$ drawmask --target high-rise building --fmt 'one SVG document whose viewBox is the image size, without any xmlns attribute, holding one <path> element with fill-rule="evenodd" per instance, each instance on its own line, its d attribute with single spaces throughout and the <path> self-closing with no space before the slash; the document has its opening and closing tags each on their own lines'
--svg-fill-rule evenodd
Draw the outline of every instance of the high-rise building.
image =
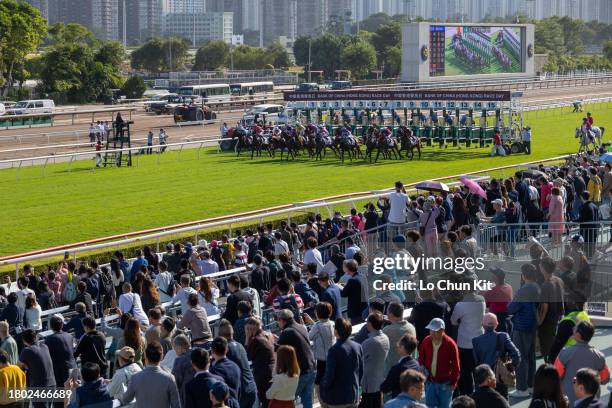
<svg viewBox="0 0 612 408">
<path fill-rule="evenodd" d="M 164 7 L 168 4 L 164 4 L 164 0 L 140 0 L 139 17 L 139 38 L 140 42 L 144 42 L 148 39 L 162 34 L 162 21 L 164 13 Z"/>
<path fill-rule="evenodd" d="M 299 22 L 297 25 L 297 35 L 314 36 L 321 33 L 326 27 L 329 18 L 328 5 L 328 0 L 300 0 L 296 2 L 297 10 L 297 16 L 299 16 Z"/>
<path fill-rule="evenodd" d="M 118 39 L 118 4 L 117 0 L 93 0 L 93 23 L 92 28 L 97 37 L 107 40 L 114 40 Z"/>
<path fill-rule="evenodd" d="M 234 24 L 234 34 L 241 34 L 243 31 L 243 0 L 206 0 L 206 11 L 215 12 L 232 12 L 234 16 L 233 18 Z"/>
<path fill-rule="evenodd" d="M 140 13 L 141 1 L 137 0 L 118 0 L 118 40 L 126 44 L 136 44 L 141 42 L 140 34 Z"/>
<path fill-rule="evenodd" d="M 48 0 L 24 0 L 28 3 L 39 10 L 44 18 L 47 19 L 49 18 L 49 7 Z"/>
<path fill-rule="evenodd" d="M 608 1 L 601 1 L 600 4 L 600 21 L 605 23 L 608 24 L 612 24 L 612 2 Z"/>
<path fill-rule="evenodd" d="M 164 9 L 164 14 L 169 13 L 204 13 L 206 10 L 207 0 L 165 0 Z"/>
<path fill-rule="evenodd" d="M 263 41 L 266 45 L 278 40 L 279 36 L 284 36 L 291 40 L 296 39 L 297 29 L 297 4 L 298 0 L 262 0 L 261 9 L 261 16 L 260 21 L 263 33 Z"/>
<path fill-rule="evenodd" d="M 233 32 L 233 14 L 224 12 L 207 12 L 205 13 L 170 13 L 165 15 L 163 19 L 163 32 L 165 36 L 170 36 L 184 38 L 190 40 L 193 46 L 199 45 L 212 40 L 221 40 L 231 44 Z"/>
<path fill-rule="evenodd" d="M 361 21 L 366 19 L 370 16 L 374 14 L 379 13 L 383 11 L 383 0 L 356 0 L 353 4 L 353 14 L 356 21 Z"/>
<path fill-rule="evenodd" d="M 242 0 L 242 31 L 247 30 L 259 31 L 261 23 L 260 24 L 261 12 L 261 0 Z M 236 22 L 233 23 L 236 25 Z"/>
<path fill-rule="evenodd" d="M 72 22 L 80 24 L 92 30 L 93 25 L 93 0 L 48 0 L 48 7 L 49 23 L 52 24 L 59 22 L 69 23 Z"/>
</svg>

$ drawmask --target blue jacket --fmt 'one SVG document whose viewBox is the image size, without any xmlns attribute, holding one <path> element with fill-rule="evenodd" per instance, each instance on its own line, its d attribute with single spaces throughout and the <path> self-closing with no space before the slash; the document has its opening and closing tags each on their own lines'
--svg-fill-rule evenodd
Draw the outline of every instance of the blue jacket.
<svg viewBox="0 0 612 408">
<path fill-rule="evenodd" d="M 330 286 L 323 291 L 320 298 L 320 302 L 327 302 L 331 304 L 333 309 L 332 316 L 330 316 L 330 320 L 334 321 L 337 319 L 342 317 L 341 302 L 341 294 L 340 290 L 338 286 L 334 284 L 330 284 Z"/>
<path fill-rule="evenodd" d="M 143 257 L 139 258 L 137 258 L 132 264 L 132 265 L 129 276 L 124 277 L 125 281 L 128 282 L 132 282 L 136 277 L 136 275 L 139 271 L 140 265 L 148 266 L 148 261 Z"/>
<path fill-rule="evenodd" d="M 300 295 L 305 305 L 307 305 L 310 303 L 318 303 L 319 299 L 317 294 L 305 281 L 301 281 L 294 284 L 294 289 L 296 293 Z"/>
<path fill-rule="evenodd" d="M 385 403 L 384 408 L 403 408 L 407 407 L 416 408 L 426 408 L 426 406 L 420 403 L 409 395 L 405 393 L 401 393 L 395 398 Z"/>
<path fill-rule="evenodd" d="M 227 358 L 239 367 L 241 374 L 241 380 L 240 384 L 241 390 L 241 404 L 242 406 L 244 401 L 250 401 L 257 393 L 257 389 L 255 384 L 253 374 L 248 359 L 246 351 L 242 344 L 238 343 L 236 340 L 228 341 L 228 349 Z"/>
<path fill-rule="evenodd" d="M 522 358 L 518 349 L 511 340 L 509 335 L 505 332 L 497 332 L 490 328 L 485 329 L 485 333 L 472 339 L 474 361 L 474 365 L 486 364 L 493 368 L 497 360 L 498 356 L 502 356 L 509 355 L 512 359 L 512 364 L 517 368 Z M 497 345 L 499 342 L 500 353 L 497 352 Z"/>
<path fill-rule="evenodd" d="M 518 290 L 513 300 L 508 306 L 507 313 L 513 315 L 514 330 L 530 332 L 537 328 L 537 308 L 538 304 L 537 300 L 540 296 L 540 287 L 535 283 L 526 283 Z"/>
<path fill-rule="evenodd" d="M 185 394 L 184 398 L 185 402 L 185 408 L 212 408 L 212 403 L 209 396 L 210 386 L 215 383 L 225 381 L 222 377 L 212 374 L 209 372 L 202 372 L 195 375 L 193 379 L 188 382 L 185 387 Z M 234 398 L 230 398 L 226 403 L 231 408 L 238 408 L 238 403 Z"/>
<path fill-rule="evenodd" d="M 322 401 L 329 405 L 333 405 L 356 404 L 359 399 L 359 386 L 363 373 L 363 360 L 362 351 L 360 345 L 350 340 L 338 341 L 328 350 L 325 372 L 320 382 L 320 396 Z"/>
<path fill-rule="evenodd" d="M 242 376 L 239 368 L 237 364 L 227 358 L 224 358 L 213 363 L 210 368 L 210 373 L 217 375 L 223 378 L 230 391 L 230 396 L 238 401 L 241 393 L 241 382 Z"/>
<path fill-rule="evenodd" d="M 76 408 L 83 407 L 88 405 L 97 404 L 108 402 L 108 407 L 112 408 L 113 404 L 113 400 L 108 391 L 107 387 L 102 378 L 99 378 L 95 381 L 83 384 L 83 385 L 76 389 L 76 398 L 73 402 L 69 404 L 69 408 Z"/>
<path fill-rule="evenodd" d="M 419 370 L 419 362 L 410 356 L 406 356 L 401 359 L 398 363 L 392 366 L 387 375 L 385 379 L 381 384 L 380 388 L 383 393 L 390 393 L 392 398 L 396 398 L 401 392 L 400 385 L 400 377 L 403 372 L 408 369 L 412 369 Z"/>
</svg>

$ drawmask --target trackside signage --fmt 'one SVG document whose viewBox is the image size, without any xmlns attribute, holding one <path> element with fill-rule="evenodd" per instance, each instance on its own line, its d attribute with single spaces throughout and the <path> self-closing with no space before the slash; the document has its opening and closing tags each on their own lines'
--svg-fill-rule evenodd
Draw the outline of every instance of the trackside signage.
<svg viewBox="0 0 612 408">
<path fill-rule="evenodd" d="M 459 101 L 492 101 L 503 102 L 511 100 L 511 91 L 438 91 L 434 90 L 414 91 L 404 91 L 400 90 L 394 91 L 367 90 L 353 91 L 349 90 L 347 91 L 325 91 L 303 92 L 284 92 L 284 100 L 289 102 L 294 101 L 335 101 L 342 100 L 346 101 L 377 100 L 387 100 L 433 101 L 437 100 L 442 101 L 454 100 Z"/>
</svg>

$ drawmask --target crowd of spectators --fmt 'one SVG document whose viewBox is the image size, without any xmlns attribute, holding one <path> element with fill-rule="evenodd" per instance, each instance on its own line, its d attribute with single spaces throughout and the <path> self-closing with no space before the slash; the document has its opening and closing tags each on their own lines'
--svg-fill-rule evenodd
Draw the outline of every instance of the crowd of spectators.
<svg viewBox="0 0 612 408">
<path fill-rule="evenodd" d="M 513 398 L 531 398 L 530 407 L 601 407 L 598 388 L 610 378 L 604 355 L 590 344 L 595 330 L 585 309 L 592 287 L 590 260 L 596 254 L 597 224 L 611 198 L 612 168 L 581 159 L 556 168 L 541 168 L 536 176 L 522 172 L 504 180 L 492 180 L 483 186 L 486 198 L 467 188 L 409 197 L 398 181 L 393 192 L 345 217 L 338 213 L 328 219 L 311 215 L 303 227 L 283 221 L 275 230 L 271 224 L 209 242 L 167 244 L 165 253 L 157 254 L 147 245 L 130 261 L 118 250 L 108 265 L 64 260 L 54 269 L 39 273 L 26 264 L 14 291 L 0 290 L 0 387 L 65 387 L 73 390 L 70 408 L 115 401 L 138 407 L 294 407 L 296 402 L 309 408 L 317 401 L 324 407 L 508 407 Z M 522 263 L 520 289 L 506 283 L 506 270 L 497 267 L 488 273 L 495 286 L 489 291 L 374 290 L 368 280 L 368 258 L 372 249 L 382 245 L 388 256 L 399 254 L 475 258 L 484 252 L 498 252 L 513 258 L 516 242 L 541 233 L 550 234 L 552 246 L 562 246 L 570 221 L 578 223 L 580 234 L 572 235 L 561 258 L 555 261 L 539 243 L 530 246 L 530 260 Z M 469 282 L 477 278 L 473 271 L 441 274 L 419 270 L 412 279 Z M 42 312 L 68 305 L 69 317 L 56 313 L 44 325 Z M 477 241 L 474 231 L 487 225 L 495 231 Z M 245 267 L 221 280 L 211 279 L 210 274 Z M 394 271 L 377 276 L 389 284 L 403 275 Z M 12 406 L 6 394 L 0 394 L 0 406 Z M 521 223 L 549 223 L 535 230 Z M 536 348 L 545 362 L 536 368 Z M 179 304 L 176 314 L 167 312 L 170 304 Z"/>
</svg>

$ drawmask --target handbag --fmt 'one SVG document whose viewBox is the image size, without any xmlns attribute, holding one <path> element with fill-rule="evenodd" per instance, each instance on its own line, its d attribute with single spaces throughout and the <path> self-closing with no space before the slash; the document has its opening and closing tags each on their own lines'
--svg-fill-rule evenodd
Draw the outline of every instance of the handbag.
<svg viewBox="0 0 612 408">
<path fill-rule="evenodd" d="M 509 387 L 516 387 L 516 374 L 513 368 L 511 371 L 512 364 L 511 360 L 507 357 L 502 357 L 500 341 L 499 340 L 499 334 L 496 334 L 496 346 L 497 358 L 495 364 L 494 369 L 496 380 L 504 384 Z"/>
</svg>

